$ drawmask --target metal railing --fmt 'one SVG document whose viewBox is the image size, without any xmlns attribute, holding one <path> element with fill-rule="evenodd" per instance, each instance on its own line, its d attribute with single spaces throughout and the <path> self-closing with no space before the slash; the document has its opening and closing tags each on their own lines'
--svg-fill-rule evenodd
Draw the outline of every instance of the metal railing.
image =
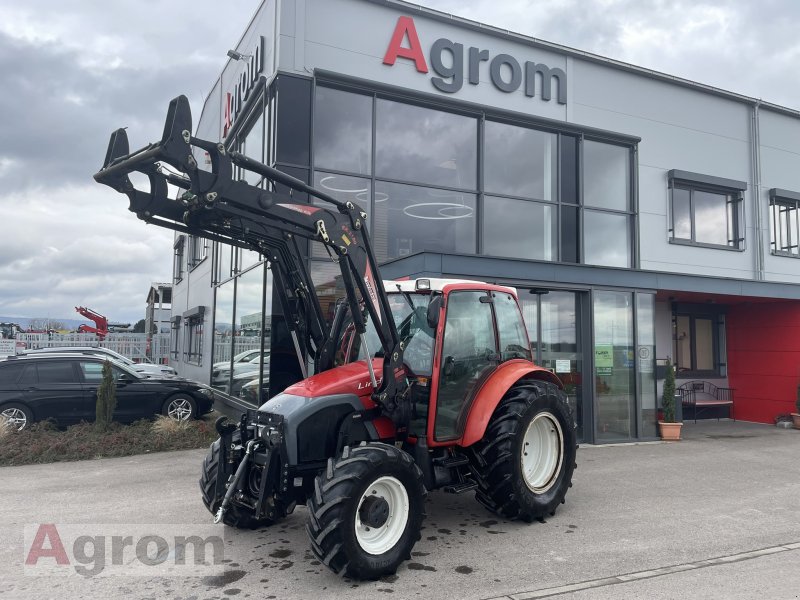
<svg viewBox="0 0 800 600">
<path fill-rule="evenodd" d="M 39 333 L 35 334 L 25 333 L 19 333 L 16 337 L 17 342 L 23 342 L 26 349 L 56 348 L 73 346 L 102 347 L 116 352 L 136 362 L 149 362 L 161 364 L 168 364 L 170 345 L 170 337 L 168 333 L 151 335 L 149 341 L 146 333 L 109 333 L 102 342 L 93 333 L 78 333 L 56 334 Z"/>
</svg>

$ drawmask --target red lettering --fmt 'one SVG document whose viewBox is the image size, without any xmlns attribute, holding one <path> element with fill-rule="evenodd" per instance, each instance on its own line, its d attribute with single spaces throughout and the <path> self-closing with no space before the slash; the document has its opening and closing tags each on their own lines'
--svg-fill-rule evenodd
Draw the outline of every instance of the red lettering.
<svg viewBox="0 0 800 600">
<path fill-rule="evenodd" d="M 228 92 L 225 97 L 224 104 L 224 114 L 223 133 L 223 137 L 226 137 L 232 125 L 233 117 L 231 107 L 232 97 L 230 93 Z"/>
<path fill-rule="evenodd" d="M 58 565 L 69 565 L 69 561 L 66 552 L 55 524 L 41 524 L 36 533 L 29 552 L 25 561 L 25 565 L 36 565 L 40 558 L 55 558 Z M 47 538 L 50 544 L 50 548 L 44 548 L 44 543 Z"/>
<path fill-rule="evenodd" d="M 417 71 L 423 73 L 428 73 L 428 67 L 424 57 L 418 35 L 412 18 L 407 16 L 399 17 L 392 37 L 383 60 L 384 64 L 392 66 L 398 57 L 412 60 L 415 64 Z M 407 35 L 409 47 L 403 47 L 402 44 Z"/>
</svg>

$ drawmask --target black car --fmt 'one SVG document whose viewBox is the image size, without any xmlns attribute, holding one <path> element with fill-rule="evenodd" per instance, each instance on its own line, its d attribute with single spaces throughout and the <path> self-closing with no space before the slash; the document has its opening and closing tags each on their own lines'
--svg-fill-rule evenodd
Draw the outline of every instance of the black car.
<svg viewBox="0 0 800 600">
<path fill-rule="evenodd" d="M 94 420 L 97 390 L 102 380 L 103 357 L 75 354 L 39 354 L 11 357 L 0 363 L 0 415 L 18 429 L 22 429 L 32 422 L 52 418 L 62 424 Z M 116 387 L 116 408 L 114 414 L 114 421 L 127 422 L 162 414 L 181 421 L 210 412 L 213 404 L 213 391 L 206 385 L 180 378 L 147 376 L 136 372 L 117 362 L 110 360 Z"/>
</svg>

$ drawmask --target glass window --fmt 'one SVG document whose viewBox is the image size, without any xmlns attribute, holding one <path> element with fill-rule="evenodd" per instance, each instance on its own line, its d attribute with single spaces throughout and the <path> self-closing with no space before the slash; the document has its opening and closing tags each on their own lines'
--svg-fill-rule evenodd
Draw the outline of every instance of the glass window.
<svg viewBox="0 0 800 600">
<path fill-rule="evenodd" d="M 657 410 L 655 372 L 655 299 L 653 294 L 636 293 L 637 307 L 637 372 L 639 387 L 641 411 L 639 430 L 639 437 L 657 437 Z"/>
<path fill-rule="evenodd" d="M 84 383 L 98 383 L 102 382 L 103 376 L 102 372 L 103 370 L 103 364 L 98 362 L 80 362 L 79 364 L 81 369 Z"/>
<path fill-rule="evenodd" d="M 175 243 L 174 250 L 173 275 L 174 283 L 178 283 L 183 279 L 184 265 L 184 252 L 185 236 L 179 236 Z"/>
<path fill-rule="evenodd" d="M 399 257 L 422 251 L 469 254 L 476 252 L 475 213 L 476 198 L 474 194 L 383 182 L 376 182 L 374 215 L 371 225 L 371 233 L 377 259 L 380 262 L 389 258 Z"/>
<path fill-rule="evenodd" d="M 521 358 L 532 360 L 530 348 L 521 314 L 515 299 L 511 294 L 497 293 L 494 302 L 500 346 L 501 360 L 505 361 L 515 358 Z"/>
<path fill-rule="evenodd" d="M 185 334 L 186 338 L 184 346 L 186 357 L 186 362 L 198 365 L 202 365 L 202 338 L 204 321 L 202 316 L 189 318 L 185 328 Z"/>
<path fill-rule="evenodd" d="M 584 205 L 593 207 L 626 211 L 630 210 L 630 148 L 587 140 L 583 143 L 584 188 Z"/>
<path fill-rule="evenodd" d="M 206 239 L 192 235 L 189 238 L 189 245 L 188 266 L 191 270 L 206 258 L 208 251 L 208 242 Z"/>
<path fill-rule="evenodd" d="M 241 152 L 252 159 L 263 162 L 264 126 L 264 117 L 262 112 L 248 133 L 242 145 Z M 256 185 L 262 179 L 261 175 L 255 173 L 251 171 L 241 170 L 242 178 L 252 185 Z"/>
<path fill-rule="evenodd" d="M 180 333 L 181 317 L 176 317 L 171 320 L 170 341 L 170 354 L 173 359 L 178 360 L 180 356 Z"/>
<path fill-rule="evenodd" d="M 557 193 L 557 135 L 550 133 L 494 122 L 486 121 L 484 132 L 484 187 L 487 192 L 527 197 L 534 199 L 550 201 L 555 200 Z"/>
<path fill-rule="evenodd" d="M 773 197 L 771 203 L 770 217 L 771 221 L 771 241 L 773 253 L 794 256 L 800 256 L 800 245 L 798 241 L 800 237 L 800 201 Z"/>
<path fill-rule="evenodd" d="M 350 201 L 364 209 L 368 214 L 367 225 L 372 236 L 371 180 L 357 177 L 321 172 L 315 172 L 314 179 L 314 187 L 341 201 Z M 329 254 L 322 243 L 312 241 L 312 256 L 316 258 L 328 258 Z M 318 199 L 313 199 L 314 203 L 320 206 L 331 207 L 331 205 Z M 383 202 L 387 199 L 382 196 L 377 199 Z"/>
<path fill-rule="evenodd" d="M 618 267 L 631 267 L 631 234 L 630 219 L 629 215 L 584 210 L 584 262 L 588 264 Z"/>
<path fill-rule="evenodd" d="M 277 151 L 276 162 L 300 165 L 308 165 L 310 156 L 310 121 L 309 116 L 311 112 L 311 80 L 283 75 L 276 79 L 278 111 L 281 117 L 276 120 L 276 136 L 275 147 Z"/>
<path fill-rule="evenodd" d="M 487 196 L 484 201 L 484 223 L 483 227 L 484 245 L 484 253 L 489 255 L 542 260 L 556 260 L 558 237 L 557 228 L 557 206 L 529 201 Z"/>
<path fill-rule="evenodd" d="M 598 439 L 603 440 L 629 439 L 635 436 L 635 392 L 632 293 L 623 292 L 597 291 L 594 295 L 594 333 L 596 378 L 595 382 L 597 414 L 596 418 Z"/>
<path fill-rule="evenodd" d="M 460 115 L 383 99 L 377 99 L 376 144 L 375 158 L 376 166 L 376 176 L 399 180 L 466 189 L 475 189 L 477 180 L 477 119 Z"/>
<path fill-rule="evenodd" d="M 73 368 L 73 363 L 69 361 L 59 361 L 48 360 L 40 362 L 37 366 L 38 374 L 40 383 L 45 384 L 79 383 L 77 379 L 75 371 Z"/>
<path fill-rule="evenodd" d="M 15 364 L 8 362 L 0 367 L 0 385 L 6 386 L 15 384 L 21 373 L 25 365 L 23 364 Z"/>
<path fill-rule="evenodd" d="M 715 375 L 719 374 L 719 359 L 721 340 L 724 330 L 717 322 L 719 318 L 700 307 L 696 309 L 684 307 L 674 316 L 673 327 L 674 352 L 677 377 L 688 377 L 694 374 L 701 375 Z"/>
<path fill-rule="evenodd" d="M 496 353 L 496 344 L 490 303 L 480 303 L 480 296 L 486 296 L 485 292 L 453 292 L 448 296 L 442 355 L 442 362 L 436 411 L 435 432 L 436 439 L 446 439 L 458 436 L 463 425 L 462 409 L 466 406 L 472 393 L 482 381 L 482 377 L 496 366 L 495 362 L 488 360 L 488 355 Z"/>
<path fill-rule="evenodd" d="M 741 195 L 722 190 L 696 189 L 682 183 L 673 185 L 671 191 L 671 202 L 672 220 L 671 239 L 696 244 L 735 248 L 741 247 L 742 237 L 740 230 L 742 220 Z"/>
<path fill-rule="evenodd" d="M 220 389 L 226 389 L 229 383 L 232 353 L 234 313 L 234 291 L 235 281 L 232 280 L 216 288 L 215 314 L 212 371 L 211 376 L 211 386 Z"/>
<path fill-rule="evenodd" d="M 368 175 L 371 171 L 372 149 L 372 97 L 318 86 L 315 93 L 314 134 L 314 159 L 315 167 Z"/>
</svg>

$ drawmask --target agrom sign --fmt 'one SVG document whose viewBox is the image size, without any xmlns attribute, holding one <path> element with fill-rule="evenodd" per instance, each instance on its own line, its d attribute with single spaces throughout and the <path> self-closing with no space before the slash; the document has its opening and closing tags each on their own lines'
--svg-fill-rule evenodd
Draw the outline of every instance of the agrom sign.
<svg viewBox="0 0 800 600">
<path fill-rule="evenodd" d="M 488 50 L 470 46 L 465 52 L 464 45 L 445 38 L 439 38 L 432 44 L 429 54 L 430 66 L 439 77 L 431 77 L 431 84 L 441 92 L 456 93 L 463 87 L 465 76 L 470 85 L 479 85 L 481 71 L 487 68 L 483 63 L 488 63 L 488 71 L 492 85 L 503 93 L 512 93 L 522 88 L 527 97 L 539 96 L 543 101 L 550 101 L 555 87 L 556 91 L 555 99 L 560 104 L 567 104 L 567 75 L 561 68 L 551 68 L 544 64 L 527 61 L 522 63 L 509 54 L 498 54 L 492 57 Z M 383 60 L 386 65 L 393 66 L 398 58 L 413 62 L 418 72 L 427 74 L 429 70 L 413 19 L 407 16 L 400 16 Z"/>
<path fill-rule="evenodd" d="M 264 37 L 260 36 L 252 54 L 248 57 L 245 68 L 239 75 L 233 91 L 226 93 L 224 101 L 223 138 L 227 136 L 234 123 L 242 107 L 247 100 L 264 67 Z"/>
</svg>

